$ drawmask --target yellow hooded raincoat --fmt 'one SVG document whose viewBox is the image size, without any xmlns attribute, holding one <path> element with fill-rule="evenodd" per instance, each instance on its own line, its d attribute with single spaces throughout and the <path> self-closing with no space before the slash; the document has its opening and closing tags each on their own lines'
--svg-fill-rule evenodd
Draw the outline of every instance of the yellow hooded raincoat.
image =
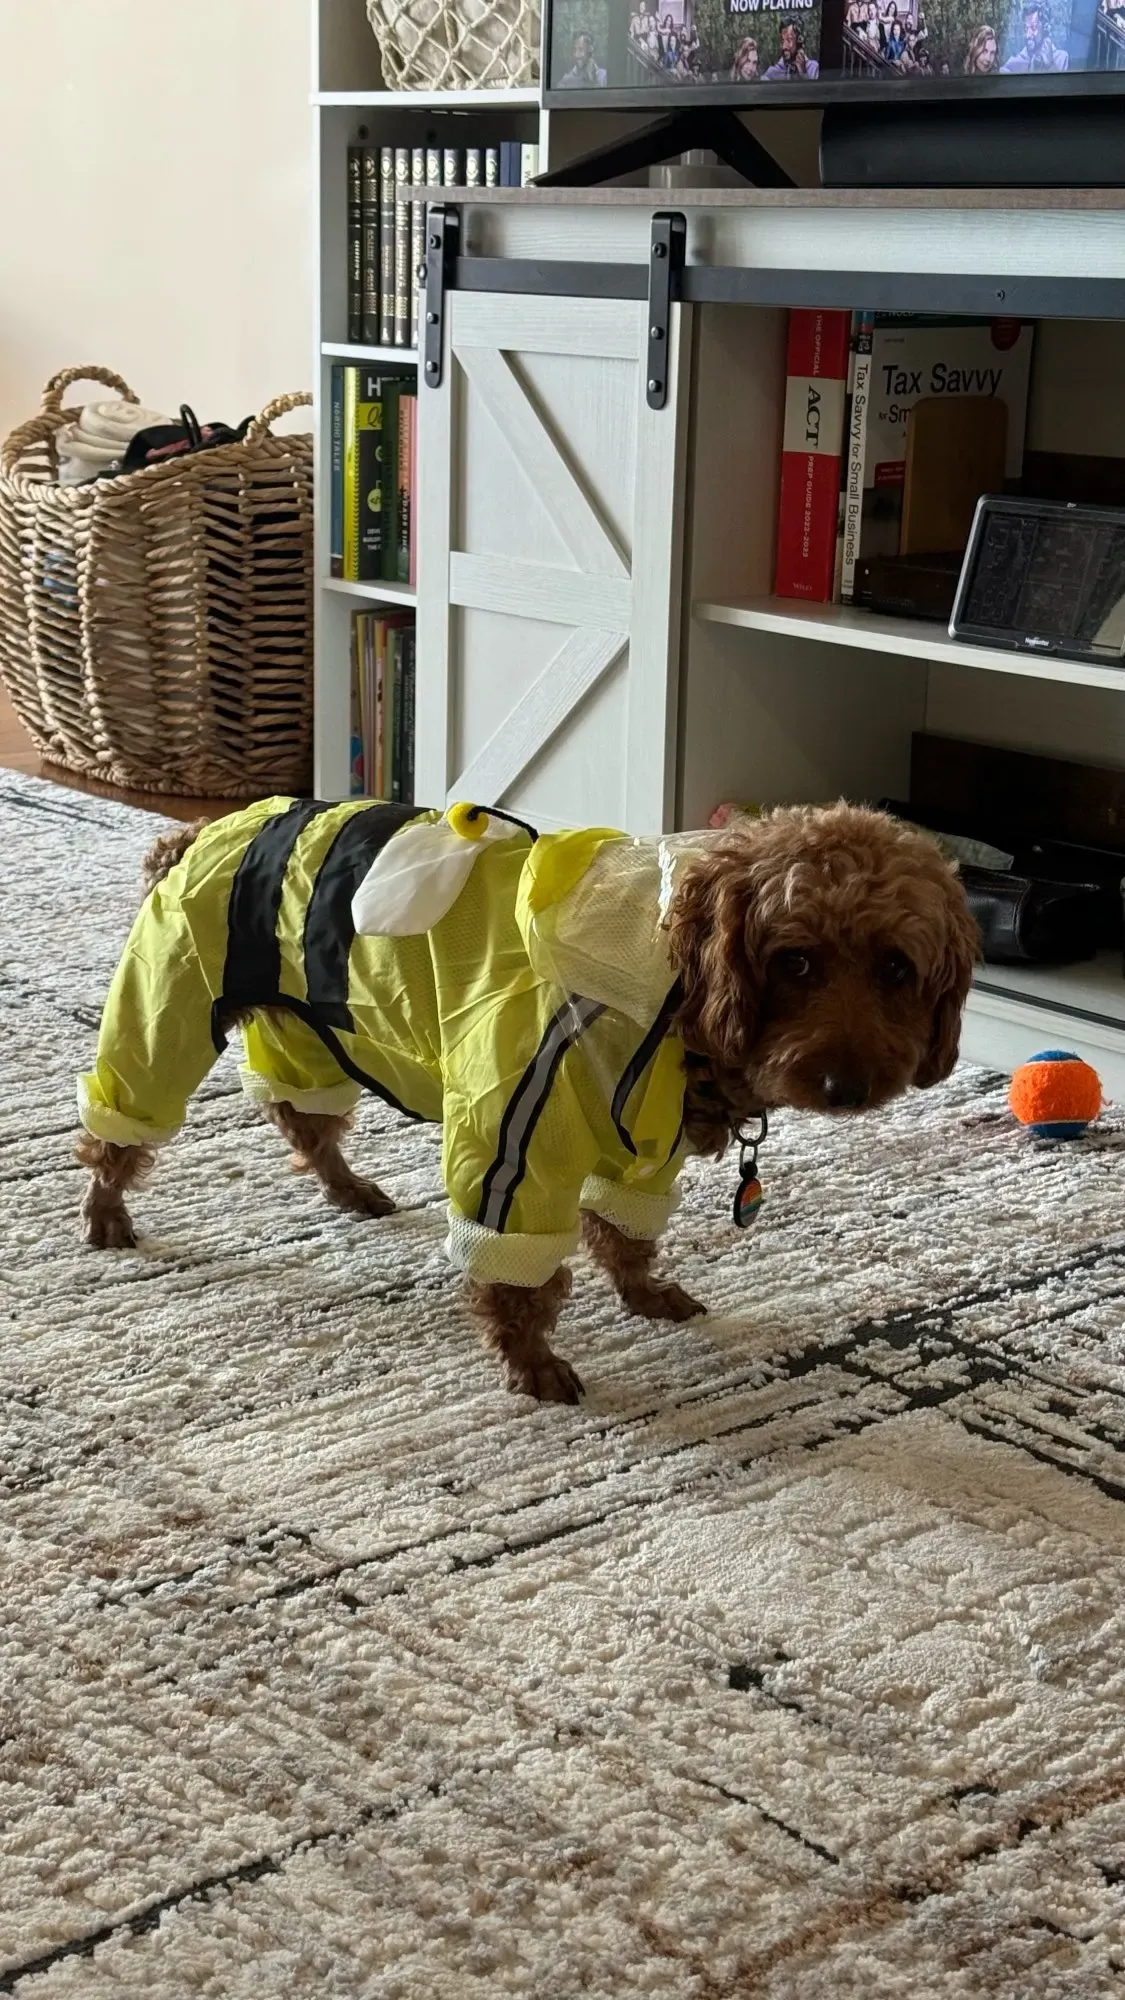
<svg viewBox="0 0 1125 2000">
<path fill-rule="evenodd" d="M 683 1050 L 670 1028 L 678 999 L 662 927 L 676 846 L 596 828 L 531 837 L 531 830 L 457 807 L 446 816 L 364 801 L 333 805 L 273 798 L 209 826 L 144 902 L 104 1006 L 95 1067 L 78 1081 L 80 1114 L 87 1131 L 108 1141 L 159 1145 L 178 1130 L 191 1096 L 220 1054 L 231 1019 L 242 1020 L 244 1088 L 256 1102 L 287 1101 L 299 1109 L 347 1113 L 366 1089 L 415 1118 L 443 1122 L 443 1175 L 450 1206 L 449 1252 L 454 1263 L 480 1279 L 536 1286 L 576 1247 L 580 1208 L 593 1209 L 637 1237 L 657 1236 L 671 1212 L 682 1154 Z M 468 874 L 439 919 L 417 935 L 356 935 L 351 904 L 375 864 L 394 855 L 405 828 L 439 825 L 451 844 L 473 818 L 501 836 L 479 841 Z"/>
</svg>

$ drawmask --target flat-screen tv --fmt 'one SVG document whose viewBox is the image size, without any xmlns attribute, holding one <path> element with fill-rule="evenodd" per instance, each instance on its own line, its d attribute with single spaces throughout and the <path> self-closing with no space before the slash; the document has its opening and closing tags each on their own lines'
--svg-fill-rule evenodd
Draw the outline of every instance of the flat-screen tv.
<svg viewBox="0 0 1125 2000">
<path fill-rule="evenodd" d="M 547 103 L 630 108 L 716 103 L 741 108 L 938 98 L 1006 100 L 1125 93 L 1125 0 L 547 0 Z"/>
</svg>

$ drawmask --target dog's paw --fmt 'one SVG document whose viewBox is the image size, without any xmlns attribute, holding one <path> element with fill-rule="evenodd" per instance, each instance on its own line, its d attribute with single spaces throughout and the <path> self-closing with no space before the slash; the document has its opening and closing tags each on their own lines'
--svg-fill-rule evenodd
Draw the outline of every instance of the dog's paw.
<svg viewBox="0 0 1125 2000">
<path fill-rule="evenodd" d="M 557 1355 L 544 1343 L 542 1351 L 532 1356 L 508 1357 L 506 1362 L 507 1386 L 511 1393 L 528 1395 L 540 1402 L 572 1405 L 578 1403 L 584 1392 L 582 1381 L 571 1365 L 562 1357 Z"/>
<path fill-rule="evenodd" d="M 126 1210 L 122 1207 L 115 1209 L 84 1209 L 83 1214 L 85 1241 L 90 1247 L 101 1250 L 135 1249 L 137 1240 L 134 1225 Z"/>
<path fill-rule="evenodd" d="M 641 1286 L 630 1287 L 623 1294 L 623 1301 L 630 1311 L 645 1319 L 670 1321 L 680 1323 L 706 1316 L 708 1309 L 675 1283 L 660 1284 L 654 1281 Z"/>
<path fill-rule="evenodd" d="M 376 1183 L 357 1179 L 350 1183 L 325 1189 L 327 1198 L 332 1205 L 344 1212 L 371 1218 L 383 1218 L 396 1213 L 396 1204 Z"/>
</svg>

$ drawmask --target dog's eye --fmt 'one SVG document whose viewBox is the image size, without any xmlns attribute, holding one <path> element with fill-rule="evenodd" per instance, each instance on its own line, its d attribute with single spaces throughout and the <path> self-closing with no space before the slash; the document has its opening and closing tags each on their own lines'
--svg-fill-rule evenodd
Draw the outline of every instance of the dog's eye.
<svg viewBox="0 0 1125 2000">
<path fill-rule="evenodd" d="M 809 953 L 798 950 L 784 950 L 775 954 L 774 965 L 785 978 L 798 982 L 810 980 L 814 970 L 812 957 Z"/>
<path fill-rule="evenodd" d="M 901 988 L 910 982 L 914 974 L 914 968 L 906 954 L 898 950 L 891 950 L 881 955 L 878 968 L 878 977 L 881 985 L 890 989 Z"/>
</svg>

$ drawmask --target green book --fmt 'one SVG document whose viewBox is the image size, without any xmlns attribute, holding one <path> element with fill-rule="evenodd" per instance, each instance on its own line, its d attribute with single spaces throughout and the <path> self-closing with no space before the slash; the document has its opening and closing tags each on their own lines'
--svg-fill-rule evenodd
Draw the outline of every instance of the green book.
<svg viewBox="0 0 1125 2000">
<path fill-rule="evenodd" d="M 404 385 L 399 404 L 399 431 L 396 458 L 397 515 L 396 520 L 397 552 L 396 576 L 399 583 L 411 583 L 412 482 L 413 430 L 416 407 L 415 385 Z"/>
<path fill-rule="evenodd" d="M 370 582 L 383 578 L 384 572 L 386 435 L 385 430 L 386 413 L 385 382 L 381 374 L 360 367 L 355 413 L 358 508 L 357 580 Z"/>
<path fill-rule="evenodd" d="M 359 526 L 357 548 L 358 570 L 352 579 L 366 582 L 399 580 L 398 553 L 399 528 L 398 467 L 399 405 L 403 393 L 414 388 L 413 376 L 358 367 L 354 420 Z"/>
</svg>

